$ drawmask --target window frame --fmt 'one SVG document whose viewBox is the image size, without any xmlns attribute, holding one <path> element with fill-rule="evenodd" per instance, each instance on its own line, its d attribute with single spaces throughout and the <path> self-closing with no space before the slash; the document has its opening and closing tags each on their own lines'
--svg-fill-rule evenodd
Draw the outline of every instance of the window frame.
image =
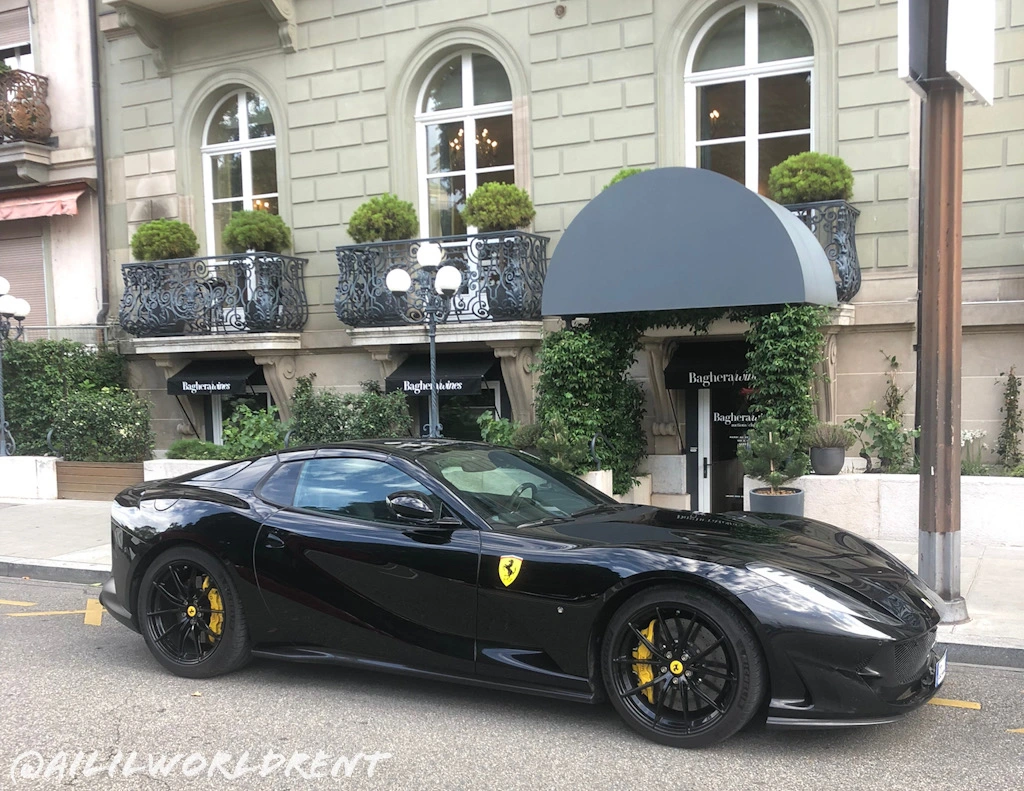
<svg viewBox="0 0 1024 791">
<path fill-rule="evenodd" d="M 805 135 L 809 137 L 809 150 L 816 151 L 818 98 L 816 88 L 818 84 L 815 66 L 815 51 L 808 56 L 758 63 L 759 40 L 758 11 L 761 3 L 778 6 L 792 13 L 804 27 L 813 44 L 810 28 L 797 12 L 786 4 L 764 0 L 743 0 L 724 7 L 701 26 L 687 53 L 684 70 L 684 117 L 685 165 L 698 168 L 700 149 L 708 146 L 744 142 L 744 186 L 757 193 L 759 184 L 759 143 L 764 140 Z M 760 134 L 760 81 L 767 77 L 776 77 L 809 72 L 810 86 L 809 127 L 764 134 Z M 696 126 L 698 106 L 697 92 L 700 87 L 743 81 L 745 88 L 745 104 L 744 109 L 745 131 L 743 136 L 717 139 L 713 141 L 699 141 Z M 744 8 L 744 61 L 742 65 L 697 72 L 692 69 L 696 56 L 711 30 L 721 19 L 740 8 Z"/>
<path fill-rule="evenodd" d="M 207 118 L 202 130 L 201 147 L 202 172 L 204 196 L 204 213 L 206 228 L 206 247 L 208 256 L 218 256 L 216 231 L 214 221 L 214 205 L 241 202 L 243 210 L 252 210 L 254 200 L 273 198 L 277 200 L 279 214 L 281 203 L 281 185 L 277 146 L 277 121 L 265 95 L 250 87 L 241 87 L 227 93 L 217 99 Z M 214 157 L 236 153 L 241 155 L 242 196 L 215 199 L 213 187 L 212 161 Z M 213 144 L 207 143 L 210 129 L 217 111 L 232 95 L 236 98 L 238 105 L 239 140 Z M 277 192 L 253 194 L 252 163 L 251 156 L 253 152 L 274 149 L 275 173 L 278 185 Z M 267 103 L 275 133 L 271 136 L 249 139 L 246 93 L 252 93 Z"/>
<path fill-rule="evenodd" d="M 472 59 L 472 55 L 482 55 L 492 59 L 502 68 L 511 90 L 512 83 L 505 65 L 492 54 L 480 48 L 466 48 L 440 58 L 425 76 L 417 94 L 414 114 L 416 147 L 418 211 L 421 237 L 431 237 L 428 181 L 446 178 L 465 177 L 466 197 L 470 196 L 478 185 L 478 175 L 494 172 L 511 172 L 515 184 L 517 171 L 516 120 L 512 100 L 479 105 L 475 104 Z M 476 140 L 476 120 L 499 115 L 508 116 L 511 122 L 513 137 L 512 144 L 513 164 L 481 168 L 476 167 L 477 154 L 475 145 L 465 145 L 464 150 L 464 168 L 460 171 L 449 171 L 432 174 L 428 172 L 427 151 L 427 126 L 460 121 L 463 125 L 463 140 Z M 428 112 L 421 110 L 427 90 L 435 76 L 456 57 L 461 57 L 462 106 L 456 108 Z M 467 226 L 467 234 L 478 233 L 476 226 Z"/>
</svg>

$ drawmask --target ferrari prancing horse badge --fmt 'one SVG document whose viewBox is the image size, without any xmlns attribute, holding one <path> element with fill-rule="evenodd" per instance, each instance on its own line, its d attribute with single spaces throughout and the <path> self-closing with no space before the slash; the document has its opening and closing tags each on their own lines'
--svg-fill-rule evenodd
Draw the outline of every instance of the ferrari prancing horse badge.
<svg viewBox="0 0 1024 791">
<path fill-rule="evenodd" d="M 523 562 L 522 558 L 515 556 L 501 556 L 499 560 L 498 570 L 499 578 L 505 587 L 510 586 L 516 579 L 520 571 Z"/>
</svg>

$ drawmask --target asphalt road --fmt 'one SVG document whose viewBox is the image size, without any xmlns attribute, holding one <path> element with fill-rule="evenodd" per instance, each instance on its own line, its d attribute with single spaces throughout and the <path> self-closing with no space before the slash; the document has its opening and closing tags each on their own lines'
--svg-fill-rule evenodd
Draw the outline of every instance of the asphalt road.
<svg viewBox="0 0 1024 791">
<path fill-rule="evenodd" d="M 941 697 L 980 704 L 980 709 L 929 705 L 899 724 L 851 730 L 795 732 L 752 727 L 717 748 L 698 751 L 673 750 L 645 741 L 623 725 L 609 706 L 587 706 L 340 669 L 257 661 L 232 676 L 197 682 L 170 676 L 151 658 L 141 638 L 86 602 L 99 593 L 96 587 L 0 578 L 0 789 L 59 787 L 108 789 L 249 788 L 282 790 L 320 788 L 401 789 L 598 789 L 602 791 L 802 789 L 1024 790 L 1024 671 L 952 664 Z"/>
</svg>

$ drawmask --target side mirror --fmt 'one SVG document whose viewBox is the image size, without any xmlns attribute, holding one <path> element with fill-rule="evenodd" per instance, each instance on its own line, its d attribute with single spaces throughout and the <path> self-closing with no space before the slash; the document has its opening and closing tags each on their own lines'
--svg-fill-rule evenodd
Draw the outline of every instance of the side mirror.
<svg viewBox="0 0 1024 791">
<path fill-rule="evenodd" d="M 387 495 L 386 499 L 389 509 L 400 519 L 418 522 L 436 522 L 437 514 L 434 507 L 422 493 L 414 491 L 398 491 Z"/>
</svg>

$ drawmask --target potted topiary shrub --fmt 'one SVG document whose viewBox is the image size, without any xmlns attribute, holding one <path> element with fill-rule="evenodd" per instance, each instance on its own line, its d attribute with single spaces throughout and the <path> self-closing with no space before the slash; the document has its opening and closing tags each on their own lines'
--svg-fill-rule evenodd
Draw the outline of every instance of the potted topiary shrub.
<svg viewBox="0 0 1024 791">
<path fill-rule="evenodd" d="M 139 227 L 133 235 L 130 243 L 133 257 L 142 262 L 187 258 L 194 257 L 199 248 L 199 244 L 195 234 L 189 225 L 180 221 L 168 219 L 159 219 L 145 223 Z"/>
<path fill-rule="evenodd" d="M 853 432 L 841 425 L 830 423 L 819 423 L 808 428 L 804 434 L 803 443 L 809 448 L 810 460 L 814 473 L 820 475 L 836 475 L 841 471 L 845 461 L 846 450 L 857 440 Z"/>
<path fill-rule="evenodd" d="M 797 488 L 784 485 L 803 474 L 805 458 L 797 454 L 798 438 L 786 434 L 777 420 L 766 417 L 760 419 L 747 435 L 747 446 L 738 447 L 738 455 L 746 474 L 765 483 L 766 487 L 754 489 L 750 492 L 750 511 L 803 516 L 804 491 Z"/>
<path fill-rule="evenodd" d="M 396 195 L 387 193 L 368 200 L 359 206 L 350 217 L 348 227 L 349 236 L 357 243 L 384 242 L 417 238 L 419 231 L 419 224 L 413 203 L 399 199 Z"/>
<path fill-rule="evenodd" d="M 291 234 L 289 229 L 280 216 L 266 211 L 253 210 L 233 213 L 223 232 L 223 242 L 228 249 L 235 253 L 250 253 L 251 264 L 240 262 L 233 265 L 240 267 L 251 265 L 251 278 L 248 271 L 237 273 L 245 276 L 245 322 L 250 329 L 257 331 L 270 331 L 277 328 L 281 315 L 281 290 L 283 262 L 277 255 L 291 246 Z M 262 255 L 268 252 L 275 255 Z"/>
<path fill-rule="evenodd" d="M 607 189 L 626 178 L 646 171 L 646 169 L 640 168 L 621 168 L 602 189 L 602 191 Z"/>
<path fill-rule="evenodd" d="M 860 289 L 861 279 L 855 241 L 855 227 L 859 211 L 848 203 L 853 194 L 854 177 L 850 168 L 840 157 L 809 151 L 791 156 L 770 170 L 768 182 L 768 197 L 791 210 L 815 234 L 833 266 L 839 301 L 848 303 Z"/>
<path fill-rule="evenodd" d="M 471 242 L 485 271 L 483 275 L 491 318 L 498 320 L 523 318 L 526 293 L 524 288 L 523 269 L 524 245 L 522 236 L 508 233 L 527 227 L 537 214 L 528 193 L 513 184 L 490 182 L 481 185 L 467 198 L 465 206 L 460 213 L 467 226 L 474 226 L 485 238 Z"/>
</svg>

